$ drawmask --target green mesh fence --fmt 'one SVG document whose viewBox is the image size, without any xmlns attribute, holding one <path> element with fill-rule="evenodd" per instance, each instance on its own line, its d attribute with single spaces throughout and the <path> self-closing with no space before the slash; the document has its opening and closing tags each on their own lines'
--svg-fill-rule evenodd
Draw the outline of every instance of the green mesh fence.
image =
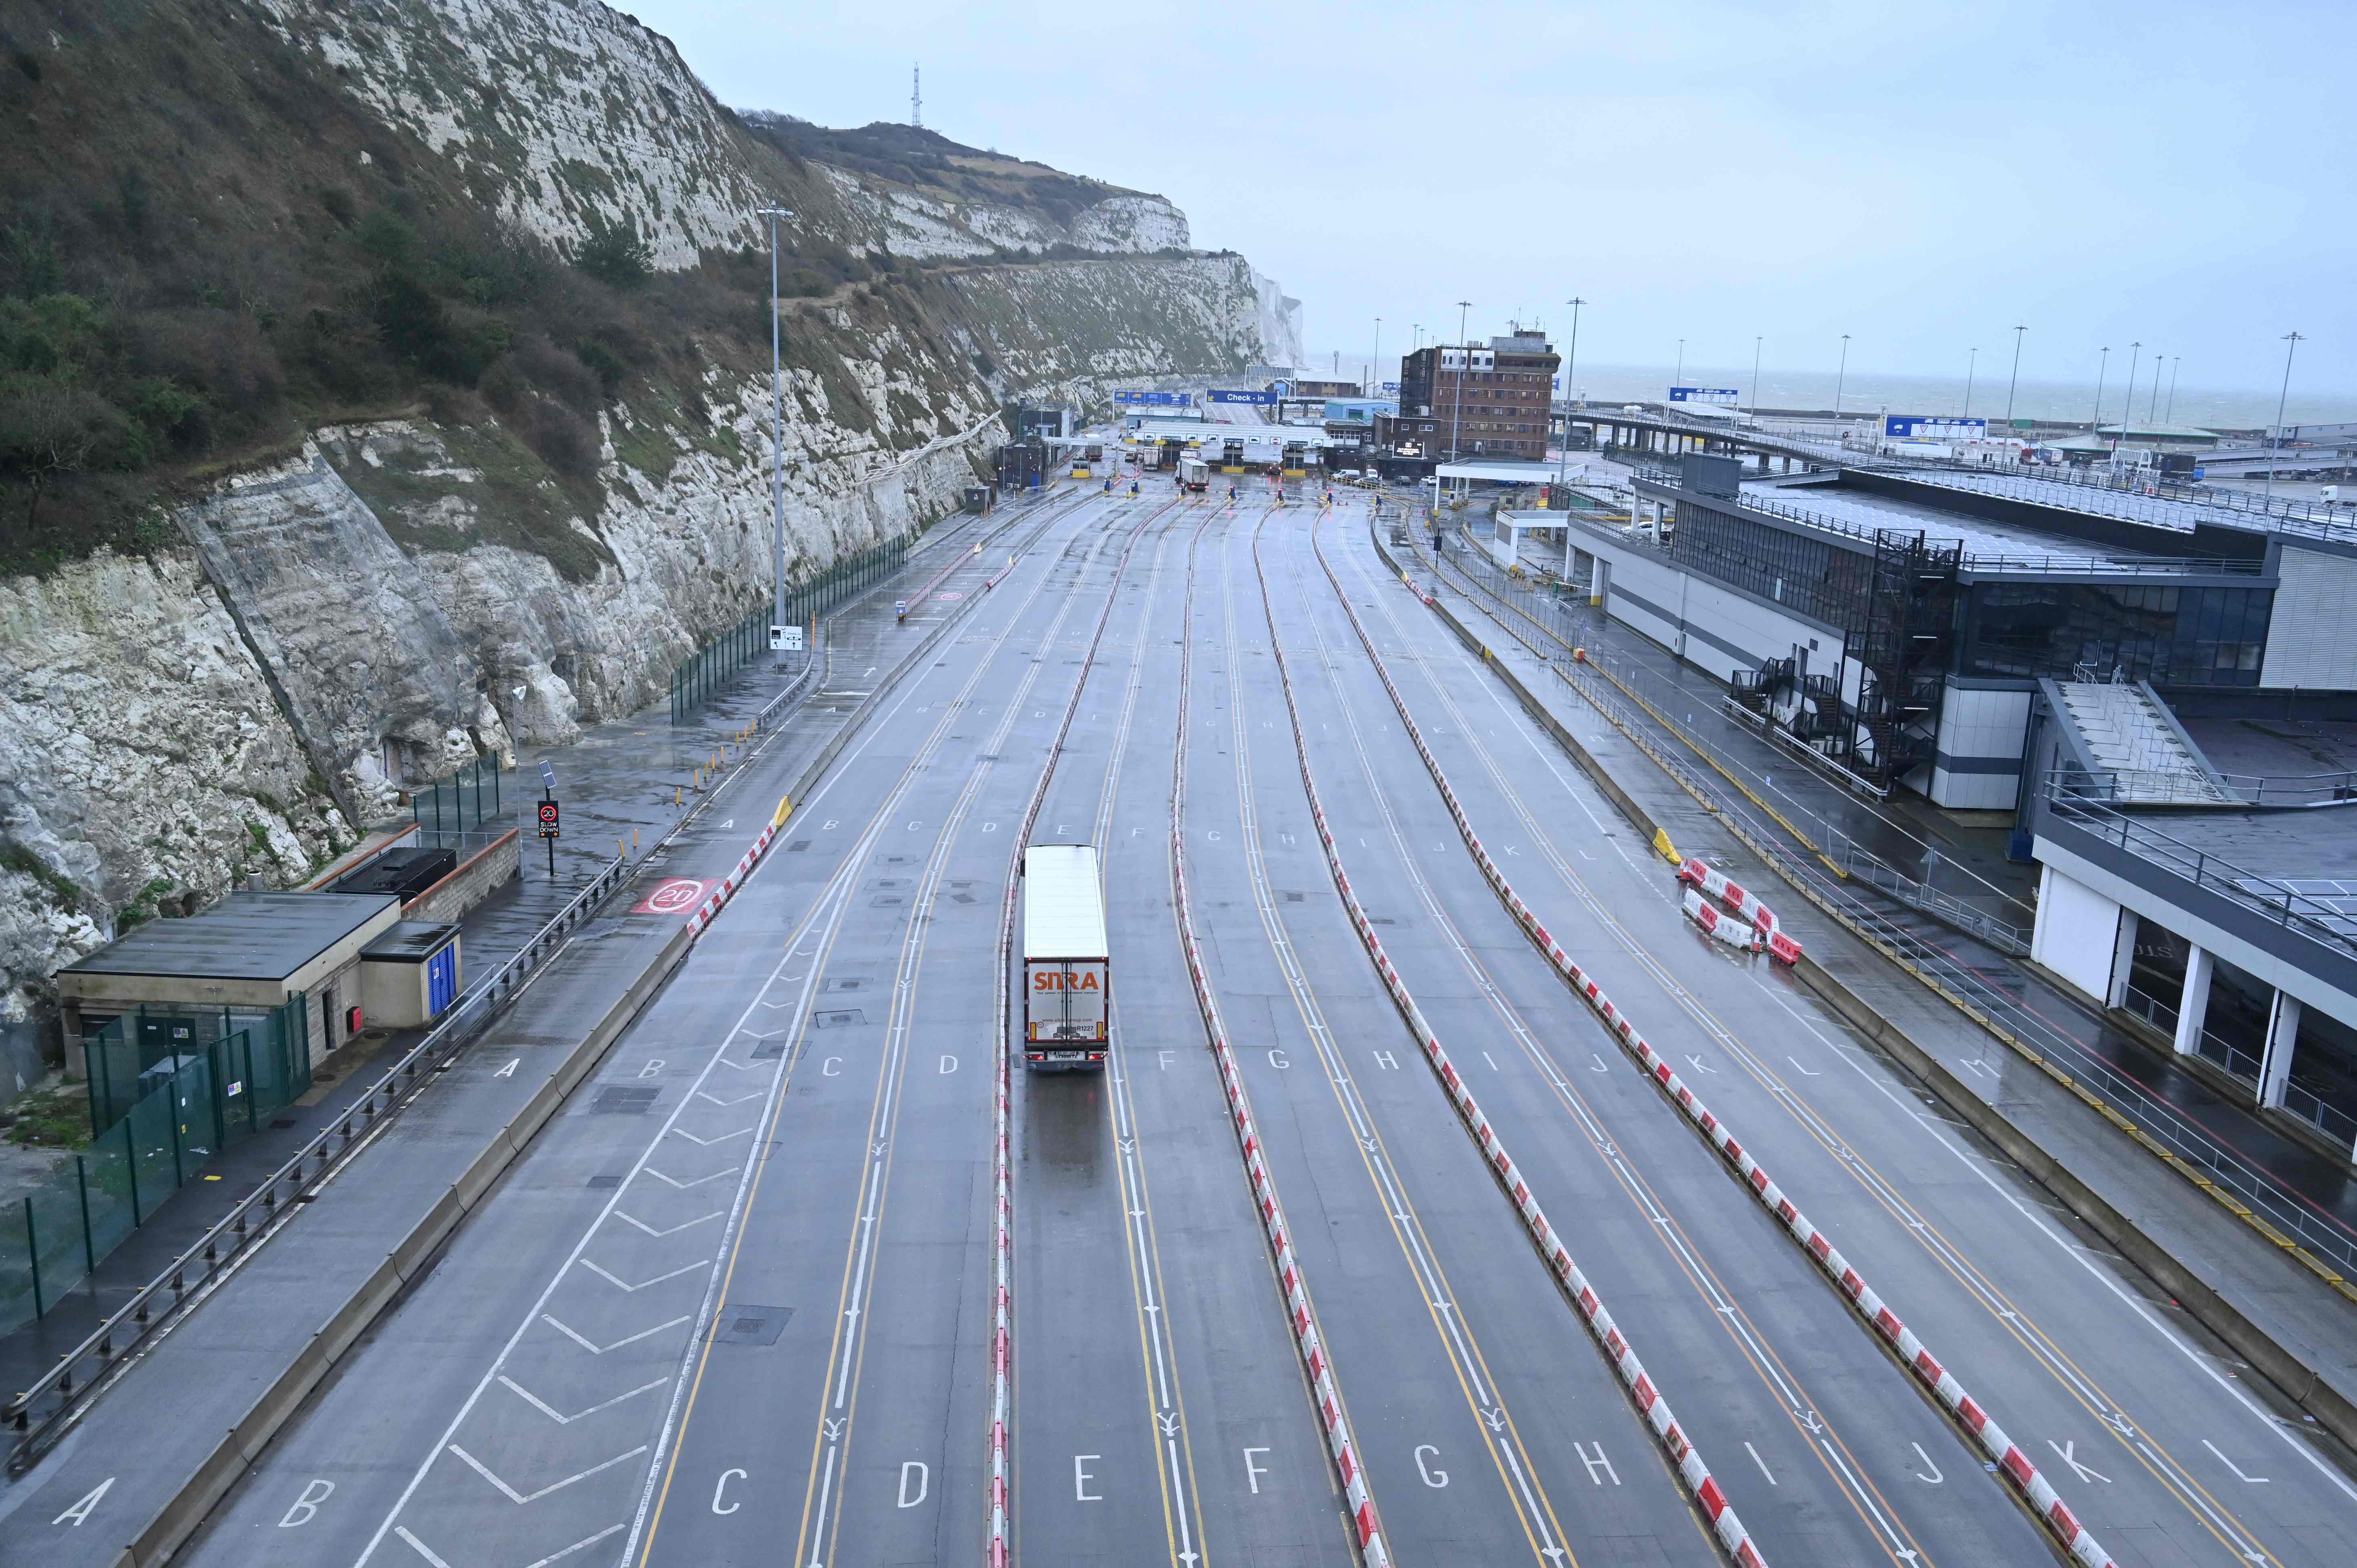
<svg viewBox="0 0 2357 1568">
<path fill-rule="evenodd" d="M 753 610 L 675 669 L 672 680 L 672 720 L 679 723 L 726 685 L 746 664 L 767 650 L 770 607 Z M 905 533 L 839 561 L 788 594 L 784 625 L 804 624 L 824 616 L 903 564 L 916 533 Z"/>
<path fill-rule="evenodd" d="M 47 1312 L 181 1187 L 196 1179 L 230 1144 L 260 1132 L 311 1085 L 304 998 L 299 994 L 272 1010 L 136 1010 L 109 1022 L 83 1041 L 94 1137 L 86 1150 L 61 1157 L 45 1178 L 0 1202 L 0 1333 Z"/>
</svg>

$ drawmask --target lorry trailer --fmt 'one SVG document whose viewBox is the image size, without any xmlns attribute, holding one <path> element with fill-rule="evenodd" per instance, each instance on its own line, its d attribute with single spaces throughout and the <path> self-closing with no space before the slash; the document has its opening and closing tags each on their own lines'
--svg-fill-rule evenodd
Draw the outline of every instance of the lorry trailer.
<svg viewBox="0 0 2357 1568">
<path fill-rule="evenodd" d="M 1096 847 L 1084 844 L 1031 844 L 1023 855 L 1024 905 L 1021 1050 L 1028 1070 L 1102 1070 L 1109 1047 L 1110 994 L 1109 957 Z"/>
</svg>

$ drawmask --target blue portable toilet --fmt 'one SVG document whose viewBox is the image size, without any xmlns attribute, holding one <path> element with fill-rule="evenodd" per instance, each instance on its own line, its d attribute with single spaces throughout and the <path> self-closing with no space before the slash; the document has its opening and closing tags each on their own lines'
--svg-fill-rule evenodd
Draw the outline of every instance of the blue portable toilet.
<svg viewBox="0 0 2357 1568">
<path fill-rule="evenodd" d="M 462 987 L 460 927 L 457 924 L 402 920 L 361 950 L 361 997 L 369 1024 L 389 1028 L 416 1027 L 433 1023 L 454 1004 Z"/>
</svg>

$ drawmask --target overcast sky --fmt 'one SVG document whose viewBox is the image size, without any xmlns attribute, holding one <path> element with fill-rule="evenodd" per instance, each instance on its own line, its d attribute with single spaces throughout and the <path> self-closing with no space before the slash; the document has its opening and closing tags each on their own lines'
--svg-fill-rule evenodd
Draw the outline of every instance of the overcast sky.
<svg viewBox="0 0 2357 1568">
<path fill-rule="evenodd" d="M 1238 249 L 1302 300 L 1308 349 L 1367 354 L 1379 315 L 1388 360 L 1419 323 L 1454 338 L 1461 298 L 1474 336 L 1502 330 L 1516 311 L 1558 328 L 1579 294 L 1582 361 L 1669 365 L 1683 337 L 1687 365 L 1749 366 L 1757 335 L 1770 366 L 1831 371 L 1846 331 L 1852 372 L 1961 376 L 1969 348 L 2003 358 L 2024 323 L 2023 381 L 2092 381 L 2100 346 L 2179 354 L 2186 386 L 2276 391 L 2287 330 L 2300 330 L 2294 403 L 2357 405 L 2351 281 L 2357 177 L 2349 126 L 2357 5 L 2094 3 L 1778 3 L 1286 4 L 1134 8 L 882 0 L 860 5 L 637 0 L 633 13 L 669 37 L 723 100 L 842 126 L 908 118 L 910 64 L 923 64 L 925 124 L 950 136 L 1168 197 L 1188 214 L 1198 246 Z"/>
</svg>

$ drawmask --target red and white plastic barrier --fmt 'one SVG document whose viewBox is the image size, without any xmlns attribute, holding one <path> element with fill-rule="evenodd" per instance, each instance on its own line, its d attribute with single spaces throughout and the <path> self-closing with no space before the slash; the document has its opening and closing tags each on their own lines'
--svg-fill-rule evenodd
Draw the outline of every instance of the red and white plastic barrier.
<svg viewBox="0 0 2357 1568">
<path fill-rule="evenodd" d="M 1298 1353 L 1309 1375 L 1329 1455 L 1345 1489 L 1359 1552 L 1365 1568 L 1387 1568 L 1391 1562 L 1380 1520 L 1355 1448 L 1272 1176 L 1268 1169 L 1239 1069 L 1205 971 L 1192 924 L 1184 856 L 1185 746 L 1182 735 L 1191 677 L 1192 638 L 1186 639 L 1178 686 L 1182 736 L 1174 763 L 1170 847 L 1177 918 L 1190 980 L 1219 1071 L 1250 1185 L 1275 1260 Z M 1189 542 L 1188 598 L 1192 605 L 1195 546 Z"/>
<path fill-rule="evenodd" d="M 1603 1020 L 1615 1037 L 1738 1173 L 1744 1184 L 1947 1410 L 1951 1411 L 2010 1484 L 2021 1493 L 2071 1556 L 2085 1568 L 2114 1568 L 2114 1559 L 2080 1523 L 2027 1455 L 1882 1301 L 1824 1233 L 1818 1231 L 1617 1007 L 1553 938 L 1483 851 L 1437 760 L 1426 744 L 1372 641 L 1318 546 L 1318 557 L 1396 710 L 1486 878 L 1539 949 Z M 1719 875 L 1718 882 L 1749 898 L 1749 895 Z M 1699 861 L 1687 861 L 1715 877 Z"/>
<path fill-rule="evenodd" d="M 781 800 L 780 810 L 729 873 L 710 892 L 687 922 L 691 940 L 697 938 L 758 865 L 786 818 L 788 803 Z"/>
<path fill-rule="evenodd" d="M 1261 577 L 1262 596 L 1295 742 L 1299 772 L 1329 870 L 1347 911 L 1389 993 L 1545 1260 L 1628 1389 L 1632 1402 L 1663 1449 L 1720 1543 L 1738 1568 L 1764 1568 L 1765 1560 L 1627 1339 L 1560 1239 L 1387 956 L 1370 919 L 1351 888 L 1308 766 L 1307 744 L 1264 573 Z M 1494 883 L 1501 880 L 1488 856 L 1476 846 L 1476 854 Z M 1450 794 L 1450 806 L 1463 830 L 1463 817 Z M 1425 745 L 1411 725 L 1408 731 L 1422 752 Z M 1389 689 L 1390 680 L 1378 660 L 1376 669 Z M 1257 534 L 1254 559 L 1259 572 Z"/>
<path fill-rule="evenodd" d="M 1788 964 L 1796 963 L 1802 952 L 1801 943 L 1784 933 L 1773 912 L 1753 893 L 1696 858 L 1685 857 L 1676 874 L 1677 879 L 1720 900 L 1731 911 L 1760 932 L 1772 956 Z"/>
<path fill-rule="evenodd" d="M 989 1462 L 987 1541 L 987 1568 L 1006 1568 L 1009 1562 L 1012 1288 L 1011 1050 L 1004 1031 L 1010 1009 L 1008 992 L 1021 855 L 1041 810 L 1135 543 L 1146 525 L 1170 509 L 1168 504 L 1141 521 L 1125 542 L 1072 691 L 1012 845 L 1002 909 L 991 1054 L 996 1065 L 994 1080 L 992 1393 L 987 1441 Z"/>
<path fill-rule="evenodd" d="M 1723 942 L 1745 951 L 1759 951 L 1762 944 L 1760 932 L 1732 915 L 1724 914 L 1715 906 L 1707 902 L 1691 886 L 1683 890 L 1681 908 L 1706 933 Z"/>
</svg>

